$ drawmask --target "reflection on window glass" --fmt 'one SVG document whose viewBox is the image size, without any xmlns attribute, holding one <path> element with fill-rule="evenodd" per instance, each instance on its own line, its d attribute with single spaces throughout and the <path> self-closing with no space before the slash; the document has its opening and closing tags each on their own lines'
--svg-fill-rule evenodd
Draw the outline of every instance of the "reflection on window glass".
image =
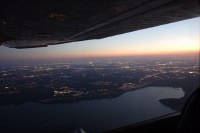
<svg viewBox="0 0 200 133">
<path fill-rule="evenodd" d="M 99 132 L 132 124 L 164 115 L 176 112 L 180 112 L 183 107 L 186 100 L 199 85 L 199 35 L 199 18 L 192 19 L 130 33 L 98 40 L 80 42 L 51 46 L 44 48 L 22 49 L 24 50 L 12 49 L 0 46 L 0 127 L 3 131 L 32 132 L 73 131 L 78 129 L 93 132 Z"/>
</svg>

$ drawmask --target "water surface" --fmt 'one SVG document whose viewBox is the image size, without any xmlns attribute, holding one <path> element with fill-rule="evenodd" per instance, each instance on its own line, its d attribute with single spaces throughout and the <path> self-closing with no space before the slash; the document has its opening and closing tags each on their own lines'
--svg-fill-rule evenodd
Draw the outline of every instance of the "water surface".
<svg viewBox="0 0 200 133">
<path fill-rule="evenodd" d="M 82 128 L 90 132 L 98 132 L 128 125 L 150 119 L 156 117 L 175 112 L 175 111 L 165 106 L 159 102 L 160 99 L 171 98 L 180 98 L 184 96 L 184 93 L 181 88 L 161 87 L 147 87 L 140 89 L 136 90 L 124 93 L 124 94 L 118 97 L 110 99 L 105 99 L 85 100 L 73 103 L 59 104 L 50 104 L 28 103 L 23 104 L 19 105 L 14 105 L 4 106 L 0 107 L 0 118 L 1 132 L 5 132 L 7 131 L 14 130 L 18 132 L 40 133 L 58 131 L 72 129 Z M 10 125 L 13 128 L 7 129 Z"/>
</svg>

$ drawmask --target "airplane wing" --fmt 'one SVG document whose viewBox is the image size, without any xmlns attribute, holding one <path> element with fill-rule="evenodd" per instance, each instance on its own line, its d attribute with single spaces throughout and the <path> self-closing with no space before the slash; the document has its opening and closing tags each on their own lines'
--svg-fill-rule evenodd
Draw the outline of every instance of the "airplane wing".
<svg viewBox="0 0 200 133">
<path fill-rule="evenodd" d="M 0 0 L 0 45 L 2 45 L 13 48 L 22 48 L 45 47 L 49 45 L 53 45 L 72 42 L 103 38 L 125 33 L 174 22 L 182 20 L 200 16 L 200 7 L 199 0 L 116 0 L 66 0 L 68 1 L 60 0 L 18 0 L 14 1 L 6 0 Z"/>
</svg>

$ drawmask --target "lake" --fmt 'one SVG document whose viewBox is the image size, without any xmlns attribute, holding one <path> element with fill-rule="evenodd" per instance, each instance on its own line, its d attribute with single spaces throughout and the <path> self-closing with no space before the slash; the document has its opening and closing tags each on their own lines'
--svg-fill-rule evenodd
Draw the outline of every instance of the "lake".
<svg viewBox="0 0 200 133">
<path fill-rule="evenodd" d="M 127 92 L 120 96 L 110 99 L 103 99 L 85 100 L 77 102 L 72 103 L 60 104 L 50 104 L 28 103 L 17 105 L 0 106 L 0 132 L 14 132 L 42 133 L 47 132 L 60 131 L 64 130 L 69 131 L 73 129 L 82 128 L 89 132 L 99 132 L 107 130 L 132 124 L 171 113 L 177 112 L 165 106 L 159 102 L 160 99 L 171 98 L 180 98 L 184 96 L 184 92 L 181 88 L 161 87 L 147 87 Z"/>
</svg>

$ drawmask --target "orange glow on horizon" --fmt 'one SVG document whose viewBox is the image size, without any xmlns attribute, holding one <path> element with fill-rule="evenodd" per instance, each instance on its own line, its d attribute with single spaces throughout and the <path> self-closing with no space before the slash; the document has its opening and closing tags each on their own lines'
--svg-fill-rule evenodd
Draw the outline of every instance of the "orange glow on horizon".
<svg viewBox="0 0 200 133">
<path fill-rule="evenodd" d="M 183 51 L 173 52 L 175 51 L 167 52 L 160 51 L 156 52 L 151 52 L 152 51 L 148 52 L 145 53 L 143 52 L 131 53 L 107 53 L 103 54 L 99 53 L 95 54 L 83 54 L 85 55 L 79 54 L 74 54 L 76 55 L 70 54 L 69 55 L 65 54 L 55 55 L 51 57 L 50 58 L 54 59 L 58 59 L 58 58 L 62 59 L 75 58 L 93 58 L 98 57 L 96 58 L 101 57 L 118 57 L 122 56 L 120 57 L 127 56 L 158 56 L 173 55 L 199 55 L 199 51 Z M 48 59 L 49 57 L 49 56 L 47 57 Z"/>
<path fill-rule="evenodd" d="M 177 41 L 176 45 L 173 43 L 165 42 L 167 43 L 154 43 L 154 45 L 151 44 L 147 45 L 143 45 L 145 44 L 131 46 L 127 47 L 122 47 L 125 45 L 121 44 L 123 46 L 120 48 L 112 48 L 104 49 L 103 51 L 100 49 L 94 49 L 94 51 L 91 47 L 86 53 L 85 51 L 77 53 L 62 53 L 51 55 L 53 59 L 54 58 L 78 58 L 102 57 L 108 57 L 127 56 L 139 56 L 164 55 L 184 55 L 199 54 L 200 48 L 200 46 L 195 42 L 192 41 L 194 40 L 184 39 L 186 40 L 184 41 L 188 43 L 179 43 Z"/>
</svg>

